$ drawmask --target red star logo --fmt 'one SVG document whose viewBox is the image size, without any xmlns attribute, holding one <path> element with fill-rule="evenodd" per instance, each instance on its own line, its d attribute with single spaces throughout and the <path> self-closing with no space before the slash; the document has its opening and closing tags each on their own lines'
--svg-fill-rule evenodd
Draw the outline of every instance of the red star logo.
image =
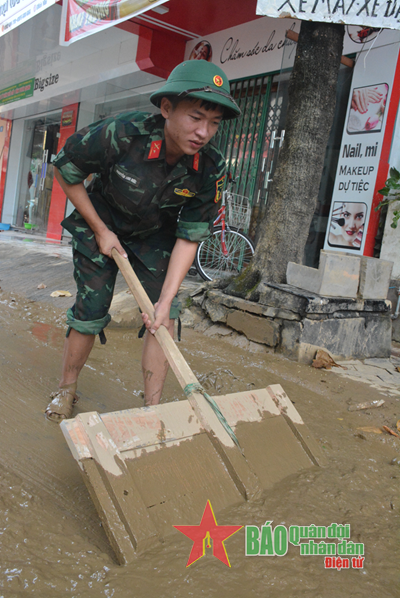
<svg viewBox="0 0 400 598">
<path fill-rule="evenodd" d="M 211 538 L 213 542 L 213 555 L 229 567 L 231 566 L 228 557 L 224 544 L 224 541 L 242 528 L 244 526 L 218 526 L 212 508 L 210 501 L 208 500 L 200 523 L 199 525 L 187 526 L 173 526 L 179 531 L 188 537 L 194 542 L 186 567 L 187 567 L 205 555 L 205 542 L 207 539 L 207 547 L 211 546 L 210 542 Z"/>
</svg>

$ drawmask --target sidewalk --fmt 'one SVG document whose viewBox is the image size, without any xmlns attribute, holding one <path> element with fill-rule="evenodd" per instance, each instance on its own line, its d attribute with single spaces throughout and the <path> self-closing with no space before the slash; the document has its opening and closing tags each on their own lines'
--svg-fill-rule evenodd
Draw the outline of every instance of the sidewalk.
<svg viewBox="0 0 400 598">
<path fill-rule="evenodd" d="M 73 277 L 72 256 L 72 248 L 67 241 L 59 242 L 48 240 L 43 236 L 36 234 L 11 231 L 0 231 L 0 288 L 5 291 L 21 294 L 33 301 L 44 301 L 59 307 L 67 309 L 73 305 L 76 291 L 76 285 Z M 127 290 L 127 286 L 120 272 L 117 277 L 114 296 L 117 300 L 118 309 L 123 307 L 125 314 L 127 309 L 123 296 Z M 181 287 L 184 296 L 187 296 L 204 282 L 199 276 L 187 276 Z M 62 290 L 70 292 L 72 297 L 50 297 L 51 293 L 57 290 Z M 130 295 L 128 299 L 128 305 L 132 305 L 134 298 Z M 38 285 L 46 285 L 46 288 L 38 289 Z M 136 322 L 135 316 L 131 321 Z"/>
<path fill-rule="evenodd" d="M 400 358 L 394 355 L 389 359 L 365 359 L 364 361 L 354 360 L 336 362 L 342 367 L 333 368 L 335 373 L 345 378 L 369 384 L 372 388 L 376 388 L 379 392 L 388 396 L 400 396 Z"/>
<path fill-rule="evenodd" d="M 73 305 L 75 290 L 75 283 L 73 278 L 71 246 L 66 243 L 49 242 L 42 236 L 31 234 L 22 234 L 12 231 L 1 231 L 0 236 L 0 286 L 2 290 L 23 295 L 33 301 L 44 301 L 58 306 L 67 308 Z M 69 291 L 73 297 L 55 298 L 49 297 L 52 291 L 61 290 Z M 46 288 L 38 289 L 38 285 L 46 285 Z"/>
</svg>

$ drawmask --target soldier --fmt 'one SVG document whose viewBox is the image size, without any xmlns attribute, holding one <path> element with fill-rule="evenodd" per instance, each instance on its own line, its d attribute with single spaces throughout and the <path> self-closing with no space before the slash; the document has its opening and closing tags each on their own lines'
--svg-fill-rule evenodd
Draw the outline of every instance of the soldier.
<svg viewBox="0 0 400 598">
<path fill-rule="evenodd" d="M 118 267 L 110 255 L 113 248 L 129 260 L 155 307 L 155 319 L 152 323 L 147 314 L 141 314 L 146 329 L 142 359 L 146 405 L 158 404 L 168 368 L 163 352 L 153 334 L 163 324 L 173 336 L 174 322 L 180 311 L 177 292 L 194 259 L 198 243 L 210 234 L 224 183 L 225 161 L 221 153 L 209 143 L 222 120 L 238 117 L 240 110 L 231 96 L 227 77 L 219 67 L 205 61 L 187 61 L 177 66 L 163 86 L 149 97 L 151 102 L 160 108 L 161 114 L 151 115 L 138 112 L 128 112 L 92 124 L 71 136 L 53 161 L 56 178 L 76 209 L 62 224 L 72 235 L 74 274 L 77 285 L 77 294 L 74 306 L 66 312 L 68 327 L 64 350 L 62 374 L 58 391 L 51 395 L 52 400 L 46 408 L 46 418 L 58 423 L 71 415 L 77 399 L 76 393 L 78 376 L 92 349 L 96 333 L 105 342 L 104 329 L 110 321 L 109 308 L 112 298 Z M 87 190 L 82 182 L 91 174 L 95 174 Z"/>
</svg>

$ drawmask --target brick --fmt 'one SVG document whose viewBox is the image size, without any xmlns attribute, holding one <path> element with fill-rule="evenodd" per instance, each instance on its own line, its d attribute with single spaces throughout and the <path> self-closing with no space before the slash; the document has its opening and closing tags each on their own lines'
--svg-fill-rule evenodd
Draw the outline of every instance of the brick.
<svg viewBox="0 0 400 598">
<path fill-rule="evenodd" d="M 390 316 L 368 316 L 357 318 L 314 320 L 306 318 L 300 323 L 295 322 L 283 321 L 282 327 L 280 351 L 289 358 L 306 363 L 311 363 L 317 349 L 321 348 L 327 350 L 335 356 L 335 360 L 349 357 L 354 358 L 377 357 L 386 358 L 390 356 L 391 346 L 391 325 Z"/>
<path fill-rule="evenodd" d="M 236 330 L 245 334 L 248 339 L 260 343 L 273 347 L 277 345 L 280 339 L 280 322 L 248 314 L 241 311 L 234 311 L 227 316 L 227 325 Z"/>
<path fill-rule="evenodd" d="M 361 265 L 359 287 L 359 296 L 365 299 L 387 299 L 392 270 L 394 262 L 363 256 L 361 258 Z"/>
<path fill-rule="evenodd" d="M 232 330 L 226 326 L 222 324 L 213 324 L 212 326 L 207 329 L 204 333 L 205 336 L 228 336 L 232 334 Z"/>
<path fill-rule="evenodd" d="M 206 312 L 212 321 L 212 322 L 216 323 L 214 322 L 226 323 L 227 317 L 231 310 L 228 309 L 219 303 L 216 302 L 209 298 L 207 298 L 203 304 L 203 308 Z"/>
<path fill-rule="evenodd" d="M 391 312 L 391 301 L 376 299 L 371 299 L 331 297 L 323 297 L 314 293 L 285 284 L 269 283 L 260 283 L 259 287 L 260 293 L 259 303 L 266 306 L 279 308 L 284 304 L 285 310 L 289 310 L 301 316 L 312 314 L 330 314 L 349 311 L 354 312 L 373 312 L 385 314 Z"/>
<path fill-rule="evenodd" d="M 214 303 L 222 305 L 228 308 L 231 308 L 247 312 L 257 315 L 273 318 L 279 318 L 293 320 L 300 320 L 300 315 L 294 312 L 278 307 L 266 307 L 261 304 L 225 294 L 220 291 L 210 290 L 207 294 L 207 298 Z"/>
<path fill-rule="evenodd" d="M 312 268 L 291 262 L 287 265 L 287 284 L 327 297 L 339 297 L 356 298 L 359 284 L 360 263 L 360 259 L 343 253 L 321 251 L 320 256 L 319 269 Z"/>
</svg>

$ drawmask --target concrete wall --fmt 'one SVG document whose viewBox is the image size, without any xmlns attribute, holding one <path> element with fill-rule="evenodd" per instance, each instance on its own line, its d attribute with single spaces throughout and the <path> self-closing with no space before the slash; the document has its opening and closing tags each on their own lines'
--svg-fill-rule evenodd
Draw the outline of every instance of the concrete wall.
<svg viewBox="0 0 400 598">
<path fill-rule="evenodd" d="M 257 303 L 226 295 L 222 292 L 215 289 L 207 289 L 204 296 L 194 296 L 194 303 L 202 308 L 213 322 L 223 324 L 243 334 L 251 341 L 273 348 L 275 352 L 280 352 L 290 359 L 304 363 L 311 363 L 318 349 L 323 349 L 330 352 L 337 358 L 345 359 L 386 358 L 390 357 L 392 325 L 390 315 L 390 304 L 384 300 L 332 297 L 325 297 L 287 285 L 260 283 L 258 288 L 260 295 Z"/>
</svg>

